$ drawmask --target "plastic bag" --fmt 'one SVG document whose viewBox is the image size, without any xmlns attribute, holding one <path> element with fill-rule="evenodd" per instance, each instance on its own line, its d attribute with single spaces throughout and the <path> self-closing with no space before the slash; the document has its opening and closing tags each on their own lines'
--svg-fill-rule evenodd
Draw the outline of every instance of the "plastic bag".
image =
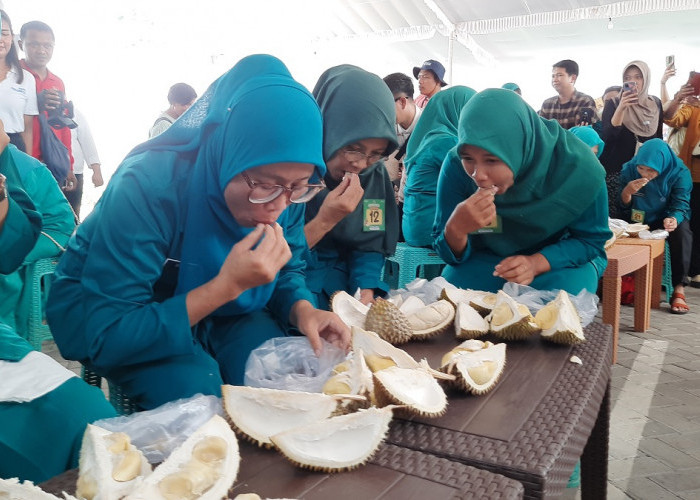
<svg viewBox="0 0 700 500">
<path fill-rule="evenodd" d="M 637 235 L 641 239 L 664 239 L 668 238 L 669 234 L 666 230 L 660 229 L 650 231 L 642 231 Z"/>
<path fill-rule="evenodd" d="M 307 338 L 302 336 L 272 338 L 251 352 L 245 367 L 244 385 L 255 387 L 259 387 L 310 392 L 321 392 L 323 386 L 330 376 L 333 367 L 345 359 L 345 351 L 322 339 L 323 348 L 320 357 L 316 356 Z"/>
<path fill-rule="evenodd" d="M 418 278 L 407 284 L 405 289 L 400 289 L 389 291 L 389 299 L 400 295 L 404 300 L 410 296 L 415 296 L 421 299 L 424 303 L 429 304 L 439 300 L 441 292 L 445 288 L 456 288 L 441 276 L 439 276 L 429 281 L 422 278 Z"/>
<path fill-rule="evenodd" d="M 181 444 L 192 434 L 216 414 L 223 416 L 223 409 L 221 399 L 215 396 L 198 394 L 189 398 L 169 402 L 155 409 L 97 421 L 94 424 L 112 432 L 125 432 L 131 439 L 132 444 L 142 451 L 149 463 L 153 464 L 162 462 Z"/>
<path fill-rule="evenodd" d="M 518 302 L 527 306 L 533 315 L 549 302 L 555 299 L 560 290 L 538 290 L 528 286 L 507 282 L 503 287 L 503 291 L 512 297 Z M 598 311 L 598 303 L 599 301 L 598 296 L 584 289 L 577 295 L 573 295 L 569 293 L 569 298 L 577 310 L 581 319 L 582 326 L 586 326 L 593 321 Z"/>
</svg>

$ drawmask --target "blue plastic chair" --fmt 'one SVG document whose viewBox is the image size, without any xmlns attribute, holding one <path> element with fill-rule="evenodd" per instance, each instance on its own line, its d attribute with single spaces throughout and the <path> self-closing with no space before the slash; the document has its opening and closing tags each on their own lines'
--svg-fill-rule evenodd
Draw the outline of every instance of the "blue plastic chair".
<svg viewBox="0 0 700 500">
<path fill-rule="evenodd" d="M 26 338 L 35 350 L 41 351 L 43 341 L 52 339 L 53 338 L 46 320 L 45 313 L 45 305 L 50 289 L 53 274 L 59 259 L 58 257 L 40 259 L 27 265 L 26 274 L 26 278 L 30 287 L 30 293 L 28 297 L 30 300 L 30 304 L 20 304 L 20 307 L 29 308 L 28 328 L 26 334 Z"/>
<path fill-rule="evenodd" d="M 141 409 L 124 394 L 120 386 L 107 380 L 108 384 L 109 401 L 115 409 L 120 415 L 128 415 L 138 411 Z M 83 366 L 81 371 L 81 375 L 84 381 L 90 385 L 101 388 L 102 384 L 102 377 L 91 370 Z"/>
<path fill-rule="evenodd" d="M 662 288 L 665 289 L 666 295 L 666 302 L 671 303 L 671 299 L 673 291 L 671 268 L 670 253 L 668 241 L 666 241 L 665 246 L 665 251 L 664 264 L 662 274 Z"/>
<path fill-rule="evenodd" d="M 398 244 L 394 255 L 387 258 L 382 275 L 382 279 L 393 289 L 404 288 L 406 284 L 414 280 L 418 277 L 427 279 L 431 279 L 440 275 L 445 265 L 445 263 L 437 254 L 434 250 L 422 247 L 414 247 L 409 245 L 404 242 Z"/>
</svg>

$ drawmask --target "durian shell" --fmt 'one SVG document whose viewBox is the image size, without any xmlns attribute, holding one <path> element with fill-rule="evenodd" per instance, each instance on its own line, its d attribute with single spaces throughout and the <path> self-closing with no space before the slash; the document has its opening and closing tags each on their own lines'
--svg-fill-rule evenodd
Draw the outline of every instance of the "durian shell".
<svg viewBox="0 0 700 500">
<path fill-rule="evenodd" d="M 364 325 L 369 307 L 344 291 L 338 291 L 333 294 L 330 299 L 330 307 L 333 312 L 337 314 L 344 323 L 349 327 L 355 326 L 364 327 Z"/>
<path fill-rule="evenodd" d="M 454 322 L 456 339 L 475 339 L 486 335 L 489 331 L 489 324 L 478 312 L 478 311 L 466 303 L 459 303 L 456 307 L 455 319 Z"/>
<path fill-rule="evenodd" d="M 495 306 L 497 301 L 497 294 L 481 291 L 473 291 L 473 294 L 468 303 L 472 307 L 480 314 L 485 317 L 490 313 Z"/>
<path fill-rule="evenodd" d="M 171 454 L 166 460 L 157 467 L 151 475 L 144 479 L 141 485 L 128 496 L 124 500 L 164 500 L 158 486 L 161 480 L 177 471 L 191 459 L 193 449 L 202 439 L 213 436 L 221 438 L 227 444 L 227 454 L 220 465 L 221 475 L 217 481 L 198 498 L 202 500 L 218 500 L 226 497 L 237 476 L 240 464 L 240 458 L 238 442 L 233 431 L 227 422 L 220 416 L 214 415 L 211 419 L 191 435 L 177 448 Z"/>
<path fill-rule="evenodd" d="M 463 350 L 457 353 L 445 364 L 440 368 L 457 377 L 453 384 L 466 392 L 470 392 L 475 395 L 481 395 L 486 393 L 493 389 L 500 378 L 505 367 L 506 359 L 506 343 L 501 343 L 497 344 L 492 344 L 479 350 L 473 351 Z M 469 369 L 483 363 L 483 361 L 496 361 L 496 368 L 490 379 L 484 383 L 479 383 L 473 379 L 472 375 L 469 373 Z"/>
<path fill-rule="evenodd" d="M 375 302 L 371 305 L 365 319 L 364 329 L 377 333 L 381 338 L 394 345 L 400 345 L 409 341 L 412 336 L 412 331 L 405 314 L 391 302 L 378 297 Z"/>
<path fill-rule="evenodd" d="M 369 460 L 386 436 L 392 416 L 392 407 L 380 408 L 373 407 L 353 413 L 330 418 L 323 421 L 311 423 L 274 435 L 271 439 L 277 449 L 289 460 L 296 465 L 307 469 L 333 472 L 353 469 Z"/>
<path fill-rule="evenodd" d="M 441 300 L 446 300 L 456 308 L 459 303 L 468 303 L 475 297 L 480 296 L 487 292 L 476 291 L 471 289 L 464 289 L 454 287 L 450 288 L 443 288 L 439 297 Z"/>
<path fill-rule="evenodd" d="M 530 313 L 526 306 L 517 303 L 514 299 L 504 292 L 499 290 L 497 294 L 497 300 L 491 312 L 486 318 L 490 325 L 490 331 L 499 338 L 505 340 L 524 340 L 540 332 L 541 330 Z M 510 311 L 512 317 L 504 323 L 499 325 L 494 325 L 494 317 L 502 310 Z"/>
<path fill-rule="evenodd" d="M 380 406 L 393 405 L 402 405 L 401 410 L 411 414 L 433 417 L 443 415 L 447 407 L 447 397 L 444 391 L 437 381 L 430 373 L 423 369 L 412 369 L 393 367 L 374 373 L 375 385 L 375 395 Z"/>
<path fill-rule="evenodd" d="M 444 371 L 443 369 L 451 360 L 454 357 L 460 353 L 465 351 L 472 352 L 484 349 L 494 345 L 491 341 L 483 341 L 476 339 L 468 339 L 463 342 L 451 350 L 442 357 L 440 369 Z"/>
<path fill-rule="evenodd" d="M 412 339 L 422 340 L 434 337 L 439 335 L 451 327 L 455 317 L 455 310 L 447 300 L 440 300 L 422 307 L 408 316 L 407 319 L 412 332 Z"/>
<path fill-rule="evenodd" d="M 74 497 L 64 493 L 64 497 L 60 498 L 46 492 L 28 480 L 22 482 L 17 478 L 4 479 L 0 478 L 0 499 L 7 500 L 78 500 Z"/>
<path fill-rule="evenodd" d="M 569 297 L 568 293 L 564 290 L 560 290 L 556 298 L 544 306 L 535 316 L 535 321 L 542 330 L 541 337 L 545 340 L 556 343 L 568 345 L 574 345 L 585 341 L 585 338 L 579 314 Z M 556 317 L 553 325 L 549 327 L 545 328 L 546 324 L 550 322 L 552 313 Z"/>
<path fill-rule="evenodd" d="M 366 397 L 365 401 L 359 401 L 355 399 L 345 399 L 338 402 L 337 408 L 333 415 L 337 415 L 354 412 L 362 408 L 366 408 L 370 407 L 373 390 L 373 379 L 372 374 L 365 361 L 362 351 L 358 350 L 353 352 L 349 358 L 343 364 L 347 364 L 347 369 L 333 375 L 329 379 L 325 384 L 322 393 L 330 395 L 342 395 L 346 394 Z M 335 391 L 330 390 L 332 381 L 348 388 L 345 392 Z"/>
<path fill-rule="evenodd" d="M 270 436 L 307 423 L 328 418 L 336 411 L 337 402 L 335 398 L 326 394 L 240 386 L 222 385 L 223 405 L 232 427 L 241 437 L 261 446 L 268 448 L 272 446 Z"/>
</svg>

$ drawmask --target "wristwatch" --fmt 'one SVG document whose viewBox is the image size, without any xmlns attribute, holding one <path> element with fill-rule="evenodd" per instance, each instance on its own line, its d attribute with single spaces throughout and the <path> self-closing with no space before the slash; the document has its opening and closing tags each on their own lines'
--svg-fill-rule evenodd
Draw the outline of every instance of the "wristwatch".
<svg viewBox="0 0 700 500">
<path fill-rule="evenodd" d="M 6 184 L 6 178 L 4 175 L 0 174 L 0 202 L 4 201 L 8 196 Z"/>
</svg>

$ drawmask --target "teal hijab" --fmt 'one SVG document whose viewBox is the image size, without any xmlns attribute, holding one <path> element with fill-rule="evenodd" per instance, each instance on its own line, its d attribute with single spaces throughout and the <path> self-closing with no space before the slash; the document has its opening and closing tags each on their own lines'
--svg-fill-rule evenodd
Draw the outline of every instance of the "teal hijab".
<svg viewBox="0 0 700 500">
<path fill-rule="evenodd" d="M 288 162 L 309 163 L 315 165 L 322 176 L 326 170 L 322 155 L 322 123 L 320 111 L 312 95 L 300 84 L 293 79 L 285 65 L 277 58 L 267 55 L 252 55 L 243 59 L 210 86 L 206 93 L 164 133 L 140 145 L 131 152 L 125 163 L 132 161 L 130 157 L 161 152 L 158 158 L 161 162 L 191 161 L 192 173 L 187 202 L 188 208 L 183 234 L 181 262 L 176 293 L 186 293 L 215 277 L 233 245 L 254 229 L 241 227 L 230 213 L 224 198 L 224 191 L 228 183 L 237 175 L 246 170 L 271 163 Z M 258 309 L 267 303 L 276 285 L 272 282 L 246 291 L 234 301 L 220 309 L 216 314 L 240 314 Z M 285 210 L 278 220 L 284 227 Z M 180 160 L 172 152 L 180 153 Z M 152 160 L 155 169 L 160 166 Z"/>
<path fill-rule="evenodd" d="M 510 82 L 503 84 L 501 88 L 508 90 L 515 91 L 521 90 L 520 89 L 519 85 L 516 84 L 511 82 Z"/>
<path fill-rule="evenodd" d="M 597 156 L 599 159 L 604 149 L 605 143 L 597 132 L 590 126 L 574 126 L 568 130 L 581 140 L 591 148 L 597 145 L 598 149 Z"/>
<path fill-rule="evenodd" d="M 479 93 L 468 102 L 460 116 L 458 148 L 466 144 L 480 147 L 501 159 L 513 171 L 514 183 L 504 194 L 495 197 L 496 210 L 503 222 L 503 234 L 480 234 L 487 246 L 498 255 L 510 255 L 536 247 L 560 231 L 579 217 L 589 207 L 605 185 L 605 171 L 588 147 L 560 126 L 556 121 L 543 119 L 519 96 L 512 91 L 501 89 L 488 89 Z"/>
<path fill-rule="evenodd" d="M 385 154 L 389 154 L 398 147 L 395 124 L 396 119 L 393 95 L 382 79 L 378 76 L 353 65 L 340 65 L 326 70 L 320 77 L 313 91 L 323 116 L 323 157 L 327 162 L 343 147 L 361 140 L 371 138 L 387 139 L 388 145 Z M 363 232 L 362 200 L 355 211 L 344 218 L 316 248 L 323 248 L 326 243 L 334 247 L 341 243 L 345 248 L 333 248 L 339 252 L 348 251 L 352 248 L 368 252 L 379 252 L 385 255 L 393 254 L 398 236 L 398 215 L 393 198 L 393 189 L 382 160 L 363 170 L 359 175 L 360 182 L 365 192 L 363 199 L 388 199 L 391 203 L 386 206 L 385 232 Z M 325 179 L 328 189 L 324 190 L 306 205 L 306 221 L 315 217 L 329 191 L 338 185 L 339 181 L 326 174 Z"/>
<path fill-rule="evenodd" d="M 459 116 L 462 110 L 471 97 L 475 95 L 477 91 L 465 86 L 456 86 L 443 90 L 432 97 L 424 109 L 418 122 L 410 137 L 407 145 L 405 162 L 406 168 L 410 169 L 418 158 L 425 163 L 441 163 L 447 153 L 457 142 Z"/>
</svg>

